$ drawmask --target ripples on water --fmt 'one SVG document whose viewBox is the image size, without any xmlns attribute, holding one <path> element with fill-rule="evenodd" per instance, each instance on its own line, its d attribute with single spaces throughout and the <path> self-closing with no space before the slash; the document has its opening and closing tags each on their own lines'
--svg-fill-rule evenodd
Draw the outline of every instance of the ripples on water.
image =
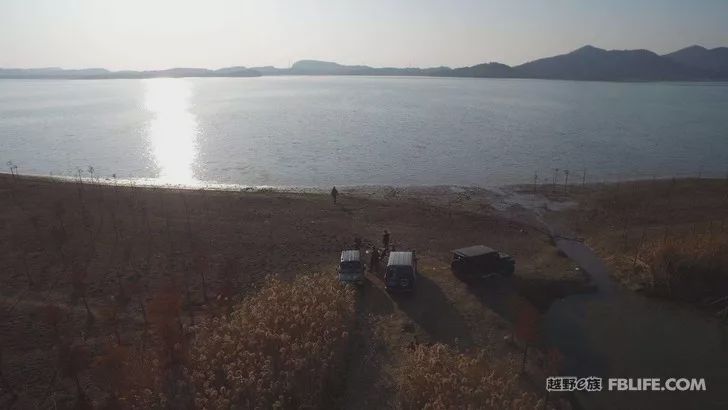
<svg viewBox="0 0 728 410">
<path fill-rule="evenodd" d="M 615 83 L 486 79 L 334 77 L 267 77 L 234 79 L 66 80 L 0 80 L 0 160 L 17 163 L 21 173 L 75 175 L 76 169 L 94 165 L 97 174 L 169 184 L 203 184 L 211 182 L 248 185 L 314 186 L 373 184 L 416 185 L 450 184 L 486 186 L 552 180 L 555 168 L 571 170 L 571 181 L 580 182 L 584 169 L 590 182 L 595 180 L 695 175 L 724 176 L 728 168 L 728 88 L 725 84 Z"/>
</svg>

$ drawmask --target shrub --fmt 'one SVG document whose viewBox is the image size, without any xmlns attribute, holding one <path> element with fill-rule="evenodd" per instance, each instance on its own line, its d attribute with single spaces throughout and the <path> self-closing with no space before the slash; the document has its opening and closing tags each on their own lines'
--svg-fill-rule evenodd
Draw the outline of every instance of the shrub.
<svg viewBox="0 0 728 410">
<path fill-rule="evenodd" d="M 518 364 L 512 361 L 493 362 L 481 351 L 470 354 L 459 353 L 442 344 L 428 345 L 418 345 L 404 351 L 404 364 L 398 379 L 400 398 L 403 409 L 465 409 L 530 409 L 543 408 L 543 403 L 532 393 L 526 392 L 518 386 Z"/>
<path fill-rule="evenodd" d="M 652 287 L 654 292 L 688 300 L 697 300 L 712 296 L 725 296 L 728 292 L 728 235 L 706 235 L 693 234 L 677 239 L 669 239 L 655 242 L 649 245 L 643 253 L 642 260 L 652 281 Z"/>
<path fill-rule="evenodd" d="M 299 276 L 292 284 L 271 278 L 265 287 L 256 295 L 246 300 L 228 316 L 204 322 L 197 330 L 191 349 L 191 361 L 188 376 L 191 382 L 195 407 L 214 409 L 231 408 L 320 407 L 327 391 L 336 386 L 344 364 L 348 339 L 354 316 L 354 296 L 352 291 L 341 286 L 329 275 Z"/>
</svg>

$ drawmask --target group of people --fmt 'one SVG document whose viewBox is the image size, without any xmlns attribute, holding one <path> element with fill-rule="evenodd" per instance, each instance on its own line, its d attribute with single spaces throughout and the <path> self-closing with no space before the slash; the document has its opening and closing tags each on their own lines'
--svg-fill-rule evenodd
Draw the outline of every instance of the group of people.
<svg viewBox="0 0 728 410">
<path fill-rule="evenodd" d="M 380 262 L 386 257 L 390 251 L 394 251 L 394 245 L 390 245 L 390 233 L 385 229 L 382 236 L 382 250 L 378 249 L 376 245 L 372 245 L 369 269 L 370 272 L 380 272 Z M 354 239 L 354 245 L 355 249 L 362 249 L 362 239 L 357 235 Z M 331 196 L 335 205 L 337 203 L 338 191 L 336 187 L 334 186 L 331 191 Z"/>
<path fill-rule="evenodd" d="M 370 272 L 379 272 L 381 268 L 380 265 L 381 261 L 386 257 L 389 252 L 394 250 L 394 245 L 392 245 L 390 250 L 390 233 L 385 229 L 382 238 L 382 247 L 381 251 L 376 245 L 372 245 L 370 256 L 370 260 L 369 269 Z"/>
</svg>

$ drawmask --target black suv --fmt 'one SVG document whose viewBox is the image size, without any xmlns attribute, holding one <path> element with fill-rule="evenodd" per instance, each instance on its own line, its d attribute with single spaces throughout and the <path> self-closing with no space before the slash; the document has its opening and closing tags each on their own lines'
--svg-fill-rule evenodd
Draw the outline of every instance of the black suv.
<svg viewBox="0 0 728 410">
<path fill-rule="evenodd" d="M 515 260 L 511 256 L 482 245 L 476 245 L 454 250 L 451 265 L 452 272 L 457 276 L 463 278 L 486 278 L 496 275 L 509 276 L 513 274 L 515 270 Z"/>
</svg>

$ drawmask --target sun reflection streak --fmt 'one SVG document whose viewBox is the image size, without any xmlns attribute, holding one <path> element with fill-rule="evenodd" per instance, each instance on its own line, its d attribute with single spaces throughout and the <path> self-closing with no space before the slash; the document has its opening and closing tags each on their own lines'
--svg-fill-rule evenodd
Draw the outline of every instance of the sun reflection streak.
<svg viewBox="0 0 728 410">
<path fill-rule="evenodd" d="M 183 79 L 150 79 L 145 81 L 146 91 L 145 103 L 147 110 L 155 116 L 150 123 L 148 133 L 152 153 L 159 171 L 157 180 L 162 184 L 191 185 L 197 182 L 192 167 L 197 155 L 197 139 L 199 132 L 198 124 L 195 115 L 189 111 L 191 88 L 189 82 Z"/>
</svg>

